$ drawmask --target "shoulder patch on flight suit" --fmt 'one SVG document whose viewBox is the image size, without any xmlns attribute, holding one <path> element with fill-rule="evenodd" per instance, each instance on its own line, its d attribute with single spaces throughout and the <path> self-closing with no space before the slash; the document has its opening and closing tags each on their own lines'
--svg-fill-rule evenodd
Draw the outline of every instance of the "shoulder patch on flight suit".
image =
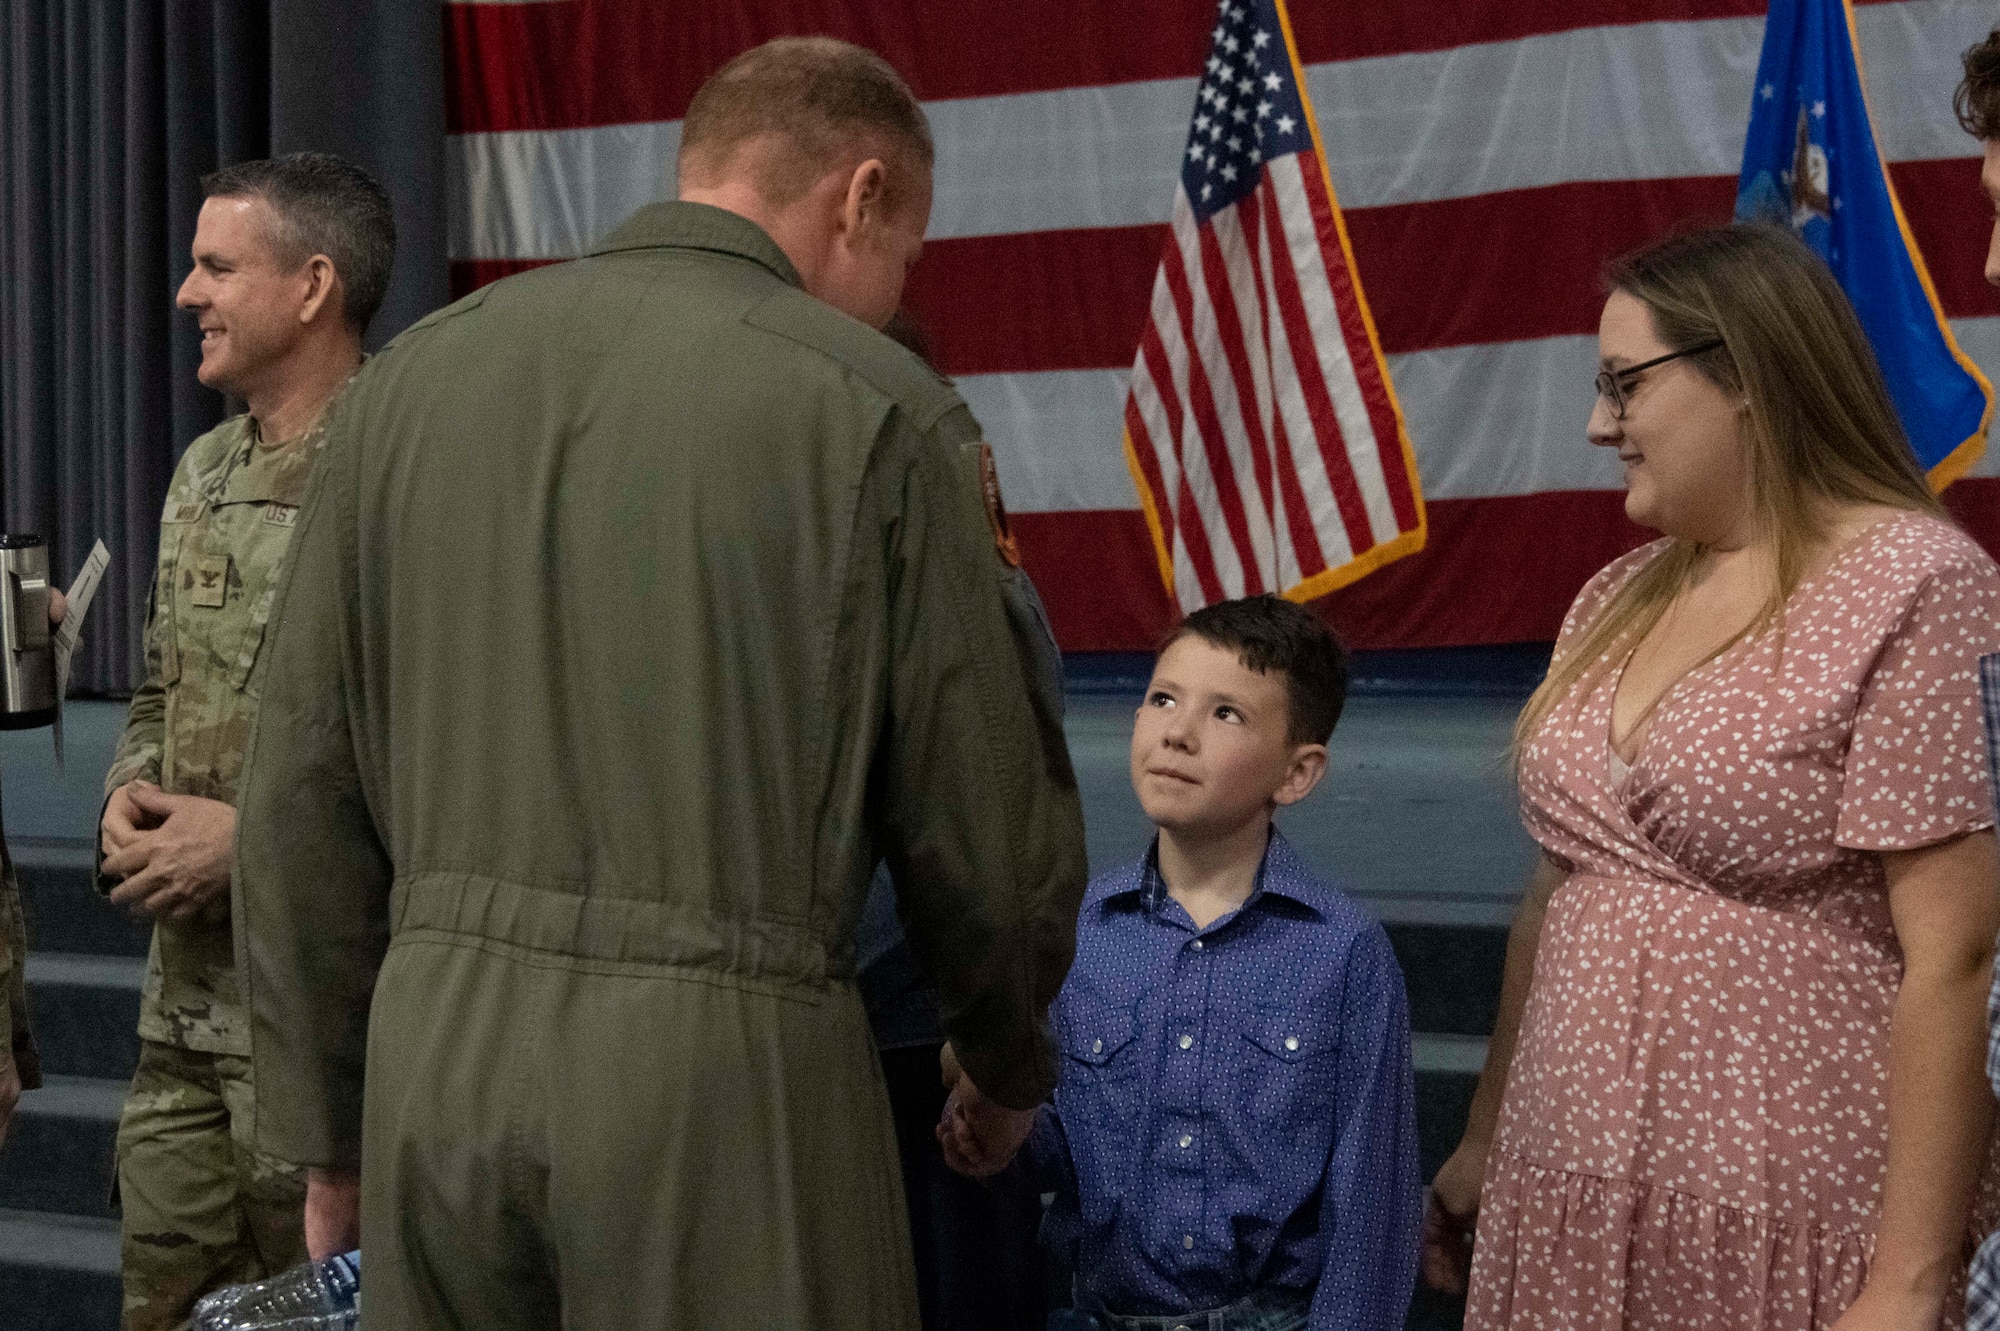
<svg viewBox="0 0 2000 1331">
<path fill-rule="evenodd" d="M 296 504 L 273 503 L 267 506 L 262 518 L 264 524 L 281 527 L 291 527 L 296 524 L 299 508 Z"/>
<path fill-rule="evenodd" d="M 178 501 L 170 499 L 165 506 L 161 520 L 163 524 L 183 524 L 198 521 L 206 507 L 206 500 Z"/>
<path fill-rule="evenodd" d="M 191 571 L 193 579 L 190 603 L 195 607 L 222 608 L 226 601 L 230 556 L 226 554 L 204 555 L 194 561 Z"/>
<path fill-rule="evenodd" d="M 980 484 L 985 509 L 997 553 L 1009 567 L 1020 569 L 1021 561 L 1018 546 L 1007 517 L 991 446 L 982 440 L 979 449 Z"/>
</svg>

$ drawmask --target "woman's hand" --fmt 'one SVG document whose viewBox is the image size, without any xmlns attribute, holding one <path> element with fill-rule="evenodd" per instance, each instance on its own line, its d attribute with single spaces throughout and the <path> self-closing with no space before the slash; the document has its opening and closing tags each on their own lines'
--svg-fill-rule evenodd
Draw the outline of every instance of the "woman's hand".
<svg viewBox="0 0 2000 1331">
<path fill-rule="evenodd" d="M 1487 1148 L 1465 1140 L 1441 1167 L 1426 1195 L 1421 1256 L 1421 1273 L 1427 1286 L 1447 1294 L 1462 1295 L 1467 1287 Z"/>
</svg>

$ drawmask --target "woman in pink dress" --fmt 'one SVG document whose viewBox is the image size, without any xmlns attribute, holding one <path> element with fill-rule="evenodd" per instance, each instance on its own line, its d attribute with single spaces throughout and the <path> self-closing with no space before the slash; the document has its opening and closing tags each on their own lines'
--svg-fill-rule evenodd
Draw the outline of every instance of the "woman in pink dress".
<svg viewBox="0 0 2000 1331">
<path fill-rule="evenodd" d="M 1911 458 L 1875 362 L 1843 294 L 1810 250 L 1780 231 L 1726 227 L 1668 241 L 1615 267 L 1599 330 L 1602 371 L 1588 436 L 1624 463 L 1629 516 L 1665 536 L 1604 568 L 1578 596 L 1517 736 L 1523 817 L 1543 852 L 1510 938 L 1501 1014 L 1463 1143 L 1437 1176 L 1425 1266 L 1435 1284 L 1453 1283 L 1452 1235 L 1476 1221 L 1467 1328 L 1744 1328 L 1926 1331 L 1959 1324 L 1967 1244 L 1997 1218 L 1990 1095 L 1982 1078 L 1985 998 L 2000 915 L 2000 879 L 1977 696 L 1976 657 L 2000 647 L 2000 570 L 1943 514 Z"/>
</svg>

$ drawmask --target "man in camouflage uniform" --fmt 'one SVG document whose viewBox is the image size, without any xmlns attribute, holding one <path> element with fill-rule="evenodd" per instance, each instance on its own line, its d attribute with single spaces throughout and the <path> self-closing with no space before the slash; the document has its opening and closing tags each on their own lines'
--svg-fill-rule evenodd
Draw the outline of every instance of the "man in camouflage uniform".
<svg viewBox="0 0 2000 1331">
<path fill-rule="evenodd" d="M 260 650 L 298 511 L 320 451 L 327 407 L 362 363 L 362 332 L 385 292 L 395 240 L 389 202 L 378 183 L 351 164 L 319 153 L 232 166 L 209 177 L 193 245 L 194 267 L 177 296 L 203 331 L 200 381 L 245 400 L 248 410 L 195 441 L 182 457 L 166 498 L 145 640 L 146 672 L 106 780 L 99 871 L 112 901 L 154 917 L 155 928 L 139 1023 L 143 1048 L 118 1133 L 118 1184 L 123 1210 L 124 1327 L 131 1331 L 181 1327 L 198 1297 L 222 1285 L 254 1279 L 305 1260 L 303 1171 L 255 1150 L 250 1036 L 234 968 L 229 899 L 238 779 L 261 690 Z"/>
</svg>

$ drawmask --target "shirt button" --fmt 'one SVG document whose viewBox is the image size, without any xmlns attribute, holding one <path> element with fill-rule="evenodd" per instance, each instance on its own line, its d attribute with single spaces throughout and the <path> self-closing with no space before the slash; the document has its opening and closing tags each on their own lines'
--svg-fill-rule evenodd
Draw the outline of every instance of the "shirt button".
<svg viewBox="0 0 2000 1331">
<path fill-rule="evenodd" d="M 1202 939 L 1197 938 L 1191 944 L 1192 948 L 1197 951 L 1201 951 L 1204 947 L 1204 943 Z"/>
<path fill-rule="evenodd" d="M 1101 1053 L 1103 1048 L 1103 1043 L 1101 1039 L 1093 1040 L 1092 1053 Z"/>
<path fill-rule="evenodd" d="M 1297 1051 L 1300 1043 L 1297 1037 L 1287 1037 L 1284 1042 L 1285 1048 L 1289 1051 Z"/>
<path fill-rule="evenodd" d="M 1191 1146 L 1193 1139 L 1190 1134 L 1184 1134 L 1179 1139 L 1178 1144 L 1180 1148 L 1185 1149 Z"/>
<path fill-rule="evenodd" d="M 1194 1237 L 1190 1234 L 1183 1235 L 1183 1246 L 1184 1250 L 1191 1250 L 1194 1246 Z"/>
<path fill-rule="evenodd" d="M 1183 1050 L 1187 1050 L 1191 1048 L 1193 1043 L 1192 1035 L 1184 1034 L 1179 1039 L 1179 1047 Z"/>
</svg>

